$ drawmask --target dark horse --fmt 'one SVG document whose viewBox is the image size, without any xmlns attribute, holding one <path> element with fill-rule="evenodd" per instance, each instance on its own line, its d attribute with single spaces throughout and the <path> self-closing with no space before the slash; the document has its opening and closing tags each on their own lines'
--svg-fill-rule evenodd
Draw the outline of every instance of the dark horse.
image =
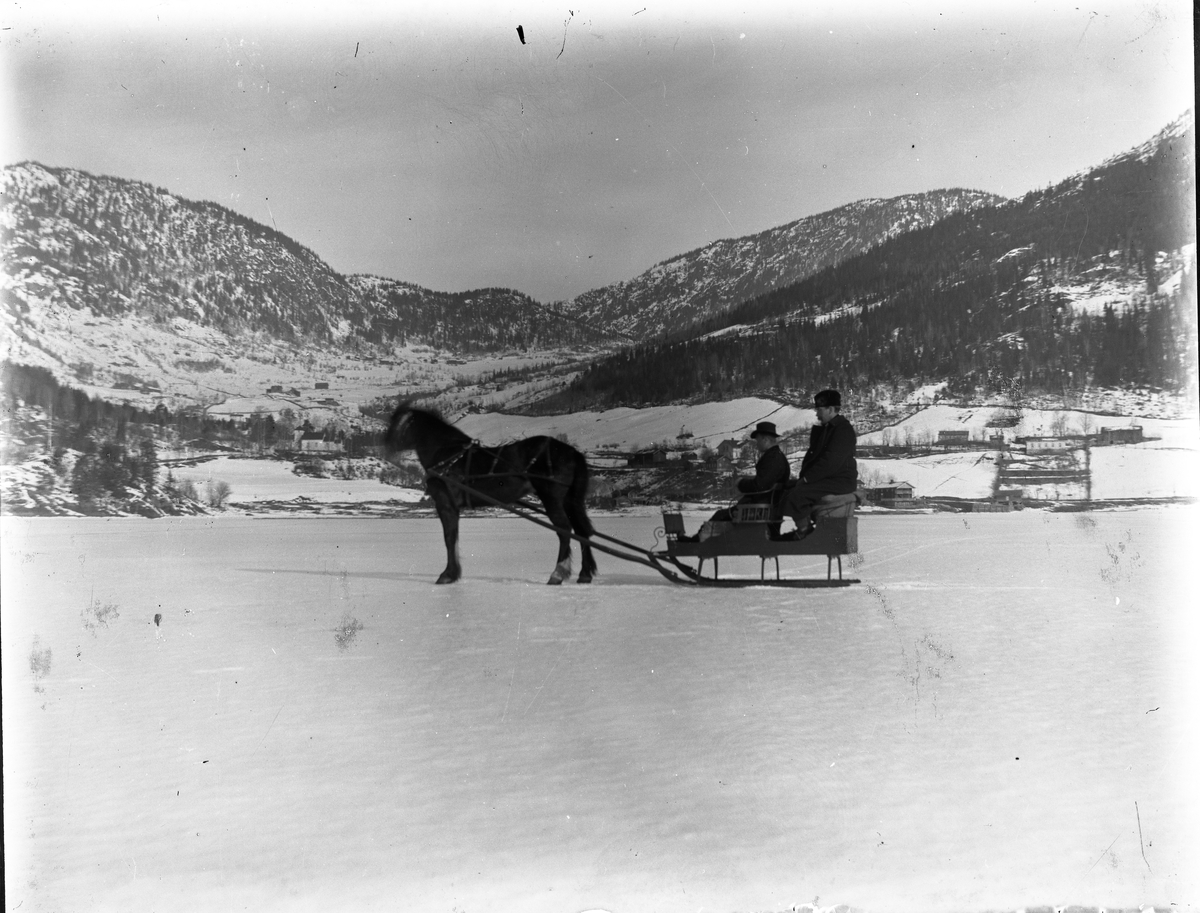
<svg viewBox="0 0 1200 913">
<path fill-rule="evenodd" d="M 483 447 L 430 411 L 402 405 L 394 412 L 385 440 L 388 457 L 404 451 L 414 450 L 427 475 L 427 490 L 434 503 L 442 524 L 448 563 L 436 583 L 452 583 L 462 576 L 457 550 L 460 509 L 493 506 L 488 500 L 473 497 L 463 486 L 508 505 L 536 492 L 554 526 L 582 535 L 580 583 L 590 583 L 597 568 L 587 537 L 594 533 L 585 509 L 589 473 L 584 455 L 567 443 L 545 436 L 536 436 L 495 447 Z M 559 531 L 559 549 L 556 567 L 547 583 L 560 584 L 571 575 L 570 536 Z"/>
</svg>

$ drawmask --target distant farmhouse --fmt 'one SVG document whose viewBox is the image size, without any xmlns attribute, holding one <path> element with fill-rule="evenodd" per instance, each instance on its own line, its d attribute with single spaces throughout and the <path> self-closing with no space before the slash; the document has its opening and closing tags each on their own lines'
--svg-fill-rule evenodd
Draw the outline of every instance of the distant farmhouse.
<svg viewBox="0 0 1200 913">
<path fill-rule="evenodd" d="M 306 431 L 298 430 L 296 434 L 295 442 L 296 448 L 303 453 L 324 454 L 342 454 L 344 445 L 338 441 L 327 439 L 324 433 L 316 431 Z"/>
<path fill-rule="evenodd" d="M 715 453 L 708 461 L 708 468 L 714 472 L 724 475 L 729 474 L 735 471 L 736 465 L 733 460 L 726 456 Z"/>
<path fill-rule="evenodd" d="M 731 460 L 735 459 L 743 445 L 743 443 L 731 438 L 721 441 L 715 448 L 717 454 L 723 457 Z"/>
<path fill-rule="evenodd" d="M 644 466 L 665 463 L 667 459 L 667 455 L 665 450 L 661 448 L 653 448 L 651 449 L 638 451 L 629 455 L 627 462 L 628 466 Z"/>
<path fill-rule="evenodd" d="M 1101 427 L 1095 441 L 1101 445 L 1124 444 L 1136 444 L 1145 440 L 1142 426 L 1131 426 L 1127 427 Z"/>
<path fill-rule="evenodd" d="M 937 441 L 938 445 L 944 446 L 965 445 L 970 443 L 970 438 L 969 431 L 965 430 L 939 430 Z"/>
<path fill-rule="evenodd" d="M 1019 504 L 1024 501 L 1025 495 L 1024 490 L 1020 488 L 1006 489 L 1001 488 L 996 491 L 994 498 L 997 503 L 1014 504 Z"/>
<path fill-rule="evenodd" d="M 114 378 L 113 389 L 118 390 L 133 390 L 145 393 L 155 393 L 162 392 L 157 381 L 143 381 L 133 375 L 125 373 L 117 373 Z"/>
<path fill-rule="evenodd" d="M 1075 437 L 1043 436 L 1032 436 L 1024 438 L 1027 453 L 1031 454 L 1038 453 L 1047 453 L 1069 451 L 1077 448 L 1083 444 L 1083 440 Z"/>
<path fill-rule="evenodd" d="M 903 481 L 893 481 L 884 486 L 867 489 L 866 494 L 868 502 L 879 506 L 891 508 L 912 506 L 914 498 L 914 490 L 912 485 Z"/>
</svg>

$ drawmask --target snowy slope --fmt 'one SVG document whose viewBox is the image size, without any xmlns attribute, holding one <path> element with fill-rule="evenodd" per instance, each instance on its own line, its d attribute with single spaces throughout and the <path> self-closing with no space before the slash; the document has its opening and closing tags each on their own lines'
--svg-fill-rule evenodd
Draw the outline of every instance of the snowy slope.
<svg viewBox="0 0 1200 913">
<path fill-rule="evenodd" d="M 810 426 L 813 419 L 812 410 L 751 397 L 695 405 L 661 406 L 638 409 L 625 407 L 597 412 L 588 411 L 550 416 L 518 416 L 499 413 L 468 414 L 459 419 L 458 426 L 471 436 L 487 443 L 494 443 L 537 434 L 564 435 L 581 450 L 642 448 L 667 441 L 673 445 L 683 429 L 692 434 L 689 446 L 697 448 L 704 445 L 714 447 L 727 438 L 745 440 L 759 421 L 772 421 L 781 434 Z"/>
</svg>

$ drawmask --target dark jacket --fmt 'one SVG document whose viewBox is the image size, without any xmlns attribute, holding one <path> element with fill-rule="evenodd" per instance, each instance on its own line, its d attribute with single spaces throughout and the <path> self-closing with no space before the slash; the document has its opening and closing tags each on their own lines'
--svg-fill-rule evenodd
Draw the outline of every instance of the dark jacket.
<svg viewBox="0 0 1200 913">
<path fill-rule="evenodd" d="M 841 414 L 835 416 L 825 425 L 816 424 L 811 428 L 810 445 L 803 459 L 799 473 L 800 484 L 816 486 L 831 493 L 846 494 L 853 493 L 857 489 L 856 433 L 851 423 Z"/>
<path fill-rule="evenodd" d="M 769 448 L 760 455 L 755 467 L 755 476 L 740 479 L 737 484 L 738 490 L 747 494 L 769 493 L 775 485 L 787 482 L 790 478 L 790 467 L 789 462 L 777 445 Z M 761 500 L 767 501 L 770 496 L 764 496 Z"/>
</svg>

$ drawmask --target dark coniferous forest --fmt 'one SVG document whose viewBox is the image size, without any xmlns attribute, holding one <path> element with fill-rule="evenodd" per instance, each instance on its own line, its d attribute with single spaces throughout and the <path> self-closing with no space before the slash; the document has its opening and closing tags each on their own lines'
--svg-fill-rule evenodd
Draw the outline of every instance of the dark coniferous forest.
<svg viewBox="0 0 1200 913">
<path fill-rule="evenodd" d="M 594 363 L 572 386 L 539 406 L 546 412 L 760 393 L 788 396 L 830 385 L 851 391 L 902 377 L 918 382 L 950 379 L 952 393 L 1014 388 L 1060 394 L 1092 385 L 1183 389 L 1195 367 L 1195 281 L 1160 292 L 1160 284 L 1178 269 L 1194 270 L 1194 246 L 1190 263 L 1160 258 L 1159 252 L 1177 251 L 1195 242 L 1194 132 L 1190 126 L 1180 135 L 1166 136 L 1144 154 L 1122 156 L 1086 174 L 1009 203 L 953 215 L 932 226 L 904 234 L 793 285 L 749 301 L 678 338 L 664 337 Z M 1136 279 L 1141 291 L 1127 308 L 1104 307 L 1096 313 L 1072 309 L 1063 287 L 1114 278 Z"/>
</svg>

